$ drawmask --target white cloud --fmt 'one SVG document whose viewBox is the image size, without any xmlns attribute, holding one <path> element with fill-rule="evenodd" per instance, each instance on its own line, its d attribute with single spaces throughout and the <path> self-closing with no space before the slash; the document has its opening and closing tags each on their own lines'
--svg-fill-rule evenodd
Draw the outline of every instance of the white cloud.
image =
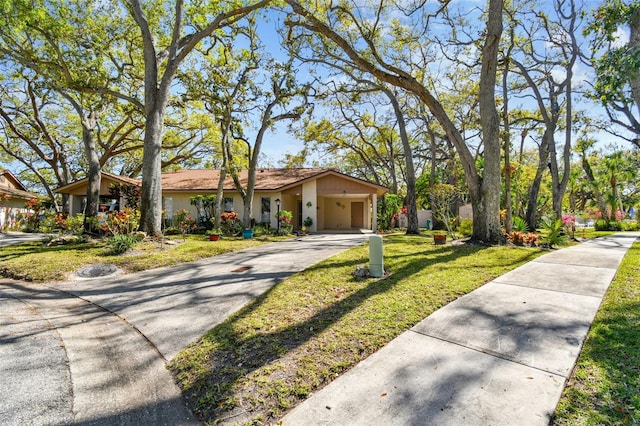
<svg viewBox="0 0 640 426">
<path fill-rule="evenodd" d="M 618 28 L 613 34 L 614 40 L 612 43 L 612 48 L 617 48 L 621 47 L 625 45 L 629 42 L 630 38 L 630 32 L 626 29 L 622 28 Z"/>
</svg>

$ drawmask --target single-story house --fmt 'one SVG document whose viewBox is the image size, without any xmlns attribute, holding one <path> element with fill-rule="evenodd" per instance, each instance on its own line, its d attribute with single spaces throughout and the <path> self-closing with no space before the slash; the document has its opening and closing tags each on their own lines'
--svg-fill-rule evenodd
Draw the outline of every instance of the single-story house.
<svg viewBox="0 0 640 426">
<path fill-rule="evenodd" d="M 0 172 L 0 229 L 5 229 L 12 226 L 15 222 L 16 216 L 20 213 L 24 213 L 28 211 L 26 203 L 31 200 L 37 199 L 37 195 L 27 191 L 27 189 L 14 174 L 5 170 Z"/>
<path fill-rule="evenodd" d="M 361 229 L 366 228 L 375 230 L 377 226 L 377 200 L 388 191 L 387 188 L 327 168 L 302 168 L 298 169 L 261 169 L 257 171 L 252 216 L 257 223 L 269 223 L 272 227 L 277 226 L 276 213 L 278 209 L 292 211 L 294 228 L 299 229 L 307 218 L 311 219 L 310 231 Z M 197 217 L 196 207 L 190 204 L 190 198 L 199 195 L 216 194 L 220 170 L 178 170 L 162 174 L 163 209 L 167 218 L 171 218 L 174 212 L 184 209 L 189 210 L 193 217 Z M 69 213 L 74 214 L 83 211 L 86 196 L 87 182 L 86 178 L 56 189 L 55 192 L 69 195 Z M 101 206 L 112 206 L 123 205 L 123 200 L 108 200 L 110 184 L 122 183 L 141 186 L 140 180 L 115 175 L 108 173 L 102 173 L 101 186 Z M 242 214 L 243 204 L 231 177 L 227 174 L 224 185 L 224 210 Z M 240 174 L 240 181 L 246 186 L 248 172 L 244 169 Z"/>
</svg>

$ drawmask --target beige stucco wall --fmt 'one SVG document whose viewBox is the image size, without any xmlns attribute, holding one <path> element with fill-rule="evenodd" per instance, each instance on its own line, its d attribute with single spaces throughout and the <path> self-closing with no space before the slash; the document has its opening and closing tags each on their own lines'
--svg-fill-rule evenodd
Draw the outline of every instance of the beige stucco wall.
<svg viewBox="0 0 640 426">
<path fill-rule="evenodd" d="M 281 210 L 291 210 L 295 205 L 295 197 L 289 196 L 283 196 L 277 193 L 256 192 L 253 197 L 252 212 L 252 216 L 258 224 L 262 222 L 262 197 L 270 197 L 270 205 L 269 222 L 271 227 L 277 227 L 275 215 L 277 210 L 275 201 L 278 197 L 283 201 L 281 205 Z M 193 218 L 197 218 L 197 209 L 190 202 L 190 198 L 201 194 L 195 193 L 184 193 L 166 194 L 163 198 L 163 209 L 167 211 L 169 206 L 172 210 L 167 212 L 167 218 L 171 218 L 176 211 L 184 209 L 188 210 Z M 241 221 L 244 207 L 242 199 L 238 193 L 225 193 L 223 198 L 233 198 L 233 209 L 238 215 Z M 171 203 L 166 202 L 168 198 L 171 198 Z"/>
<path fill-rule="evenodd" d="M 325 198 L 324 221 L 324 229 L 351 229 L 351 212 L 350 203 L 354 199 L 340 198 Z"/>
<path fill-rule="evenodd" d="M 307 231 L 314 232 L 318 230 L 317 188 L 317 182 L 314 180 L 303 184 L 302 201 L 302 217 L 303 223 L 308 217 L 312 220 L 312 224 Z"/>
<path fill-rule="evenodd" d="M 342 193 L 353 194 L 371 193 L 373 189 L 359 182 L 333 175 L 329 175 L 317 179 L 317 191 L 318 195 L 342 194 Z"/>
</svg>

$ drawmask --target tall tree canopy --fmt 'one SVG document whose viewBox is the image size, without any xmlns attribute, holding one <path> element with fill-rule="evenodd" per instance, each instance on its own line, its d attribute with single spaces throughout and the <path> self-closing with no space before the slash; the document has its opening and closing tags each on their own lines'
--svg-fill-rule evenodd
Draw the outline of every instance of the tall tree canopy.
<svg viewBox="0 0 640 426">
<path fill-rule="evenodd" d="M 586 32 L 592 36 L 592 60 L 596 73 L 596 80 L 593 90 L 592 96 L 604 105 L 612 123 L 624 129 L 633 136 L 628 136 L 620 132 L 612 131 L 617 135 L 633 143 L 636 147 L 640 149 L 640 1 L 612 0 L 607 0 L 592 13 L 592 21 Z M 628 41 L 624 40 L 628 34 Z"/>
</svg>

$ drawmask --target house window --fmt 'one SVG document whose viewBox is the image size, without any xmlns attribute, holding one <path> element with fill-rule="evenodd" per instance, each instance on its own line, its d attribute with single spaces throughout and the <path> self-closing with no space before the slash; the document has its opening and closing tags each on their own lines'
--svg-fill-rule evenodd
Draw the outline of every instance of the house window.
<svg viewBox="0 0 640 426">
<path fill-rule="evenodd" d="M 164 214 L 165 219 L 172 219 L 173 217 L 173 201 L 172 197 L 163 197 L 163 209 L 165 212 L 165 216 Z"/>
<path fill-rule="evenodd" d="M 271 219 L 271 198 L 269 197 L 262 197 L 261 200 L 261 222 L 266 223 L 270 223 Z"/>
<path fill-rule="evenodd" d="M 234 211 L 233 206 L 233 201 L 234 201 L 233 197 L 225 197 L 224 200 L 224 211 L 226 212 L 230 212 Z"/>
</svg>

